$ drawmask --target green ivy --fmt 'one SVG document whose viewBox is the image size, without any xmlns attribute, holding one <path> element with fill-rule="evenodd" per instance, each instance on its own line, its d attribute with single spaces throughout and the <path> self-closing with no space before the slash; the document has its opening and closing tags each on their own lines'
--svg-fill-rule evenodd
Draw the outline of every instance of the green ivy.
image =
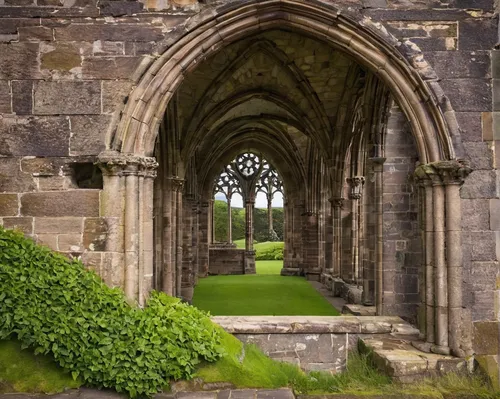
<svg viewBox="0 0 500 399">
<path fill-rule="evenodd" d="M 114 388 L 119 392 L 128 392 L 131 397 L 154 394 L 167 386 L 170 379 L 191 378 L 200 360 L 215 361 L 221 356 L 220 335 L 205 313 L 162 293 L 153 292 L 144 309 L 129 305 L 121 289 L 109 289 L 95 273 L 85 269 L 81 262 L 69 259 L 35 243 L 17 232 L 5 230 L 0 227 L 0 339 L 17 338 L 24 347 L 33 347 L 36 353 L 52 354 L 59 365 L 69 370 L 75 379 L 81 376 L 89 386 Z"/>
</svg>

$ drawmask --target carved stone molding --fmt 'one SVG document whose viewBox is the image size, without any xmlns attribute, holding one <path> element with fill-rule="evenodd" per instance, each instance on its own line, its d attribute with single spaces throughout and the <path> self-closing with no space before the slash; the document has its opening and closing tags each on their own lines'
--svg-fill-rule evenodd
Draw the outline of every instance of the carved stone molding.
<svg viewBox="0 0 500 399">
<path fill-rule="evenodd" d="M 415 171 L 414 177 L 418 184 L 423 185 L 448 185 L 453 184 L 458 185 L 462 185 L 472 170 L 470 167 L 468 162 L 464 160 L 452 160 L 448 161 L 440 161 L 428 164 L 418 166 Z"/>
<path fill-rule="evenodd" d="M 362 193 L 362 189 L 365 182 L 365 178 L 362 176 L 354 176 L 356 177 L 348 178 L 347 181 L 351 187 L 350 194 L 349 192 L 350 199 L 354 199 L 359 200 L 361 197 Z"/>
<path fill-rule="evenodd" d="M 138 175 L 150 178 L 155 178 L 158 165 L 155 158 L 151 157 L 147 157 L 137 156 L 133 154 L 126 154 L 113 151 L 104 151 L 99 155 L 96 163 L 102 171 L 103 175 L 110 176 L 133 175 Z"/>
<path fill-rule="evenodd" d="M 336 197 L 334 198 L 330 198 L 329 201 L 332 205 L 333 207 L 342 209 L 344 204 L 345 199 L 341 197 Z"/>
</svg>

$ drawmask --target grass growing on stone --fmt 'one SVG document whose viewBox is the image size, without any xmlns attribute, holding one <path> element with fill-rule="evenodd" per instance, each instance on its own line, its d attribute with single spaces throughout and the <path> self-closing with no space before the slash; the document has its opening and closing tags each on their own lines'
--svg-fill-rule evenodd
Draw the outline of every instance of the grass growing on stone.
<svg viewBox="0 0 500 399">
<path fill-rule="evenodd" d="M 200 280 L 194 291 L 193 304 L 203 310 L 208 311 L 213 315 L 313 315 L 332 316 L 339 315 L 338 311 L 329 304 L 311 285 L 307 280 L 301 277 L 287 277 L 276 275 L 258 275 L 212 276 Z"/>
<path fill-rule="evenodd" d="M 252 345 L 244 345 L 230 334 L 222 332 L 222 343 L 226 351 L 226 355 L 215 363 L 203 363 L 198 369 L 195 376 L 205 383 L 221 383 L 230 384 L 236 388 L 265 388 L 272 389 L 284 387 L 290 387 L 298 394 L 321 395 L 346 395 L 364 397 L 374 395 L 395 398 L 413 395 L 420 398 L 463 398 L 468 397 L 491 399 L 500 397 L 500 392 L 496 392 L 478 375 L 466 375 L 448 374 L 444 376 L 425 380 L 415 384 L 403 385 L 391 382 L 390 378 L 379 373 L 370 363 L 366 355 L 351 353 L 349 357 L 346 371 L 335 375 L 324 372 L 316 372 L 304 373 L 295 365 L 278 362 L 267 357 L 256 347 Z"/>
<path fill-rule="evenodd" d="M 67 388 L 77 388 L 82 384 L 80 380 L 73 380 L 70 374 L 57 365 L 51 356 L 39 355 L 34 355 L 33 351 L 29 349 L 21 350 L 21 346 L 19 342 L 15 341 L 0 341 L 0 393 L 11 392 L 25 392 L 29 393 L 33 392 L 54 393 L 60 392 Z"/>
</svg>

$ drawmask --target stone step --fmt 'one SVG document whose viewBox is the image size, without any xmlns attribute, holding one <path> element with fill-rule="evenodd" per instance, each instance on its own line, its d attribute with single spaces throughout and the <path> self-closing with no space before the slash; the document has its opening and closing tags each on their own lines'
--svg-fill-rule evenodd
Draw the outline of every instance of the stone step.
<svg viewBox="0 0 500 399">
<path fill-rule="evenodd" d="M 345 304 L 342 309 L 342 314 L 358 316 L 375 316 L 376 314 L 376 307 L 374 306 L 366 306 L 354 304 Z"/>
<path fill-rule="evenodd" d="M 467 371 L 467 365 L 465 359 L 449 356 L 423 352 L 412 346 L 411 339 L 404 337 L 385 335 L 374 338 L 359 338 L 359 348 L 362 353 L 368 353 L 376 367 L 382 372 L 390 377 L 394 380 L 403 383 L 412 383 L 424 378 L 455 371 Z"/>
</svg>

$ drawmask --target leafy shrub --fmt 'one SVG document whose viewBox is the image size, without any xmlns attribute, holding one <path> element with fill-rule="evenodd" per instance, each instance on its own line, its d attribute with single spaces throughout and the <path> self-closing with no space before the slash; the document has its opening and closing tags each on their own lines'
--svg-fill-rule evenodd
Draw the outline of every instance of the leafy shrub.
<svg viewBox="0 0 500 399">
<path fill-rule="evenodd" d="M 255 245 L 254 248 L 256 252 L 255 260 L 283 260 L 284 257 L 283 253 L 284 249 L 284 242 L 267 242 L 265 243 L 260 243 Z"/>
<path fill-rule="evenodd" d="M 133 397 L 139 395 L 150 395 L 167 386 L 170 378 L 178 379 L 191 377 L 197 364 L 202 360 L 215 361 L 221 356 L 220 334 L 204 313 L 162 293 L 153 293 L 147 303 L 147 307 L 143 310 L 129 304 L 121 290 L 108 288 L 95 273 L 85 270 L 80 261 L 72 261 L 23 237 L 20 233 L 5 230 L 0 227 L 0 339 L 17 338 L 24 347 L 33 347 L 36 353 L 51 353 L 58 364 L 71 371 L 74 379 L 81 375 L 88 385 L 114 388 L 119 392 L 126 391 Z"/>
</svg>

